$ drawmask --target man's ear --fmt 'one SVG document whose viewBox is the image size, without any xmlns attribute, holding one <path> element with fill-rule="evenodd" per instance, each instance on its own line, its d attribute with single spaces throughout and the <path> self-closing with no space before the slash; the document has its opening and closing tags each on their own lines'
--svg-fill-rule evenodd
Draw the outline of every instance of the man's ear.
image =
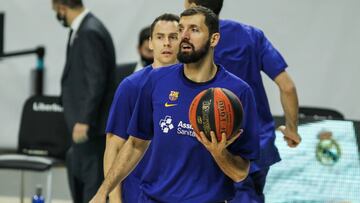
<svg viewBox="0 0 360 203">
<path fill-rule="evenodd" d="M 210 44 L 211 47 L 215 47 L 218 43 L 220 39 L 220 33 L 216 32 L 218 33 L 214 33 L 211 35 Z"/>
</svg>

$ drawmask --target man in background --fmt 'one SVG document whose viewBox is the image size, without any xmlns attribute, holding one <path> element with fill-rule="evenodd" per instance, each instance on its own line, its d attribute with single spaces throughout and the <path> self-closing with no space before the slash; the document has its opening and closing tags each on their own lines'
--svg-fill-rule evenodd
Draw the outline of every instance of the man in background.
<svg viewBox="0 0 360 203">
<path fill-rule="evenodd" d="M 140 87 L 147 77 L 151 70 L 162 67 L 174 64 L 177 62 L 177 56 L 179 45 L 178 27 L 179 17 L 172 14 L 163 14 L 155 19 L 151 25 L 150 30 L 150 36 L 147 43 L 154 56 L 154 62 L 138 71 L 130 76 L 125 78 L 118 87 L 114 97 L 109 116 L 106 131 L 107 135 L 106 146 L 104 157 L 104 175 L 106 175 L 112 166 L 117 164 L 117 158 L 122 147 L 128 138 L 127 129 L 136 101 Z M 110 202 L 113 203 L 119 202 L 130 203 L 137 202 L 137 199 L 140 192 L 140 179 L 143 171 L 146 166 L 146 162 L 149 155 L 146 155 L 143 162 L 121 183 L 121 188 L 119 184 L 109 195 Z"/>
<path fill-rule="evenodd" d="M 104 131 L 107 115 L 113 94 L 114 86 L 115 54 L 114 48 L 111 36 L 100 20 L 93 15 L 89 10 L 85 8 L 81 0 L 52 0 L 52 6 L 57 18 L 63 26 L 69 29 L 69 35 L 66 54 L 66 60 L 61 82 L 61 99 L 64 109 L 64 113 L 67 126 L 71 133 L 73 142 L 66 159 L 70 187 L 73 200 L 76 203 L 88 202 L 95 193 L 100 184 L 103 179 L 102 166 L 105 143 Z"/>
<path fill-rule="evenodd" d="M 245 81 L 250 85 L 253 90 L 257 106 L 257 110 L 259 117 L 259 122 L 261 129 L 260 135 L 261 143 L 261 151 L 260 160 L 256 161 L 251 164 L 250 175 L 246 180 L 235 184 L 238 192 L 233 201 L 234 203 L 243 202 L 264 202 L 264 197 L 263 190 L 267 174 L 270 166 L 280 160 L 280 156 L 274 143 L 275 139 L 275 124 L 272 116 L 262 80 L 261 72 L 265 73 L 275 82 L 279 89 L 280 93 L 280 99 L 285 114 L 286 124 L 280 128 L 289 147 L 295 147 L 300 143 L 301 139 L 297 131 L 298 113 L 298 100 L 295 85 L 286 70 L 287 64 L 281 55 L 265 36 L 263 32 L 257 28 L 230 20 L 220 20 L 220 33 L 221 37 L 219 43 L 215 49 L 215 62 L 221 64 L 229 71 Z M 223 0 L 185 0 L 184 4 L 186 8 L 197 6 L 203 6 L 209 8 L 218 16 L 223 6 Z"/>
<path fill-rule="evenodd" d="M 152 64 L 154 60 L 153 51 L 149 46 L 149 43 L 151 35 L 151 28 L 152 27 L 148 26 L 142 29 L 139 34 L 138 51 L 138 53 L 140 57 L 140 61 L 138 62 L 137 62 L 135 70 L 136 71 L 144 67 Z"/>
<path fill-rule="evenodd" d="M 126 63 L 120 64 L 117 66 L 116 75 L 116 79 L 117 83 L 120 83 L 124 78 L 137 71 L 142 69 L 142 68 L 152 64 L 154 59 L 153 58 L 153 50 L 149 48 L 150 29 L 150 25 L 142 29 L 139 34 L 138 45 L 137 49 L 140 59 L 136 62 Z"/>
</svg>

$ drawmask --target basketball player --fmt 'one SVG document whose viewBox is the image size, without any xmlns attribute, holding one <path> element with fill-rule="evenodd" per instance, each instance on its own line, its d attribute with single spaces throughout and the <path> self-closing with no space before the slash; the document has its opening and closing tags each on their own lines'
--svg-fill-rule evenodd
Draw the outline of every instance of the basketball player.
<svg viewBox="0 0 360 203">
<path fill-rule="evenodd" d="M 126 132 L 136 101 L 140 86 L 151 70 L 157 68 L 174 64 L 177 62 L 177 54 L 180 40 L 179 39 L 178 27 L 179 17 L 172 14 L 163 14 L 154 20 L 150 27 L 149 48 L 154 52 L 154 62 L 130 76 L 124 79 L 122 83 L 118 87 L 110 111 L 106 129 L 107 135 L 106 148 L 104 156 L 104 173 L 105 177 L 113 164 L 116 164 L 116 158 L 119 154 L 119 152 L 129 135 Z M 140 190 L 139 185 L 139 180 L 141 176 L 141 172 L 145 165 L 145 157 L 144 161 L 140 163 L 138 167 L 121 183 L 122 187 L 118 186 L 108 195 L 111 203 L 119 202 L 130 203 L 136 202 Z"/>
<path fill-rule="evenodd" d="M 153 70 L 149 75 L 139 95 L 135 109 L 127 133 L 131 135 L 121 151 L 118 163 L 110 171 L 92 202 L 104 203 L 106 196 L 117 183 L 124 178 L 135 166 L 141 158 L 151 141 L 151 155 L 141 179 L 141 191 L 138 202 L 184 202 L 189 203 L 222 202 L 232 199 L 234 195 L 233 183 L 245 179 L 249 170 L 250 161 L 258 158 L 259 144 L 257 118 L 255 103 L 251 88 L 243 81 L 225 70 L 221 65 L 216 65 L 213 59 L 214 49 L 220 38 L 217 16 L 210 10 L 203 7 L 195 7 L 186 10 L 181 14 L 179 28 L 181 35 L 180 51 L 177 59 L 184 64 L 177 64 L 166 68 Z M 188 112 L 191 101 L 199 92 L 212 87 L 220 87 L 225 88 L 235 93 L 243 103 L 244 115 L 242 126 L 243 134 L 238 133 L 234 138 L 226 141 L 226 135 L 222 134 L 222 141 L 218 143 L 215 133 L 211 133 L 212 140 L 208 140 L 203 133 L 195 135 L 188 119 Z"/>
</svg>

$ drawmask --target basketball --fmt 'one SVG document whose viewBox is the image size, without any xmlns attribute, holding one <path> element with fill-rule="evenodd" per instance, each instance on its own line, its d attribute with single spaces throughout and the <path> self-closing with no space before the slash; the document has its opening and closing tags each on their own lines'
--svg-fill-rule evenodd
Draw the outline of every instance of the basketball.
<svg viewBox="0 0 360 203">
<path fill-rule="evenodd" d="M 210 131 L 214 131 L 217 137 L 218 142 L 222 139 L 221 135 L 224 131 L 229 141 L 232 137 L 236 134 L 240 128 L 243 117 L 243 110 L 242 105 L 238 97 L 232 92 L 224 88 L 210 88 L 199 93 L 193 100 L 190 106 L 189 113 L 189 121 L 193 128 L 194 132 L 198 134 L 203 131 L 207 138 L 211 141 Z"/>
</svg>

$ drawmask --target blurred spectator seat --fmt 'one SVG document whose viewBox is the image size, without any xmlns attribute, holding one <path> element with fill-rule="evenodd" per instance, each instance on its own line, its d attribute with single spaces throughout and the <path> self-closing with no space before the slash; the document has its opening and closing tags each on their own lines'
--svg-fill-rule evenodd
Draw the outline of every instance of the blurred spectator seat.
<svg viewBox="0 0 360 203">
<path fill-rule="evenodd" d="M 66 152 L 70 145 L 71 138 L 66 127 L 62 108 L 59 97 L 41 96 L 33 96 L 26 101 L 23 108 L 19 132 L 18 146 L 17 153 L 11 154 L 0 154 L 0 169 L 5 169 L 20 170 L 21 176 L 21 185 L 20 192 L 21 202 L 23 202 L 24 194 L 24 171 L 47 172 L 46 202 L 51 202 L 52 174 L 52 167 L 62 165 L 64 165 L 64 160 Z"/>
</svg>

